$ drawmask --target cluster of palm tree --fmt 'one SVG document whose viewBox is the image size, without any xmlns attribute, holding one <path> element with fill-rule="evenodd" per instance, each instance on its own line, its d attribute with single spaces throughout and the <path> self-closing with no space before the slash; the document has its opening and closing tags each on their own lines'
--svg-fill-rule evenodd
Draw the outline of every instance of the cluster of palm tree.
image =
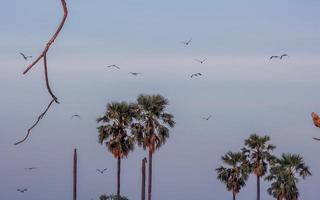
<svg viewBox="0 0 320 200">
<path fill-rule="evenodd" d="M 301 155 L 295 154 L 283 154 L 279 158 L 273 155 L 273 151 L 276 147 L 269 143 L 271 137 L 267 136 L 260 136 L 256 134 L 253 134 L 244 142 L 245 146 L 241 151 L 235 153 L 233 152 L 229 152 L 222 157 L 223 165 L 216 169 L 218 180 L 225 184 L 228 191 L 232 192 L 233 200 L 235 200 L 237 195 L 244 186 L 245 186 L 250 174 L 254 174 L 256 176 L 257 186 L 257 200 L 260 200 L 260 181 L 264 176 L 266 180 L 271 182 L 271 186 L 267 189 L 268 193 L 278 200 L 297 200 L 299 196 L 299 190 L 297 185 L 300 176 L 303 179 L 311 175 L 309 168 L 305 163 Z"/>
<path fill-rule="evenodd" d="M 173 115 L 165 112 L 165 110 L 168 104 L 168 100 L 160 95 L 138 95 L 137 101 L 133 103 L 123 102 L 115 102 L 107 104 L 107 107 L 104 116 L 98 118 L 97 122 L 101 124 L 98 128 L 99 136 L 99 144 L 105 144 L 107 148 L 117 160 L 117 196 L 120 200 L 120 183 L 121 163 L 121 159 L 126 158 L 130 152 L 134 151 L 135 144 L 148 151 L 149 156 L 148 163 L 148 200 L 151 200 L 152 182 L 152 157 L 156 150 L 160 148 L 166 141 L 169 137 L 169 129 L 174 127 L 175 123 Z"/>
</svg>

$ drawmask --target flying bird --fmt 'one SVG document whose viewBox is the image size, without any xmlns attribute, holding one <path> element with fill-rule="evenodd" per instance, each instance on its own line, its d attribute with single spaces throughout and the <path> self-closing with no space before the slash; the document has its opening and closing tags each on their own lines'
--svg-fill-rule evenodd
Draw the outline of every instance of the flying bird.
<svg viewBox="0 0 320 200">
<path fill-rule="evenodd" d="M 203 117 L 201 118 L 208 121 L 212 116 L 212 115 L 207 116 L 209 117 Z"/>
<path fill-rule="evenodd" d="M 270 59 L 271 60 L 272 59 L 280 57 L 278 56 L 271 56 Z"/>
<path fill-rule="evenodd" d="M 32 56 L 28 56 L 20 52 L 19 54 L 22 56 L 23 56 L 23 57 L 26 61 L 28 58 L 32 58 Z"/>
<path fill-rule="evenodd" d="M 27 191 L 29 190 L 26 188 L 22 189 L 18 189 L 16 190 L 22 193 L 26 192 Z"/>
<path fill-rule="evenodd" d="M 33 170 L 37 168 L 35 167 L 30 167 L 26 168 L 23 169 L 27 170 Z"/>
<path fill-rule="evenodd" d="M 206 58 L 205 58 L 201 60 L 197 59 L 194 59 L 201 64 L 202 64 L 208 59 Z"/>
<path fill-rule="evenodd" d="M 189 77 L 193 78 L 194 76 L 198 77 L 196 76 L 202 76 L 202 74 L 200 73 L 197 73 L 193 74 Z"/>
<path fill-rule="evenodd" d="M 187 46 L 191 43 L 192 39 L 191 39 L 187 41 L 183 41 L 180 43 L 182 43 Z"/>
<path fill-rule="evenodd" d="M 135 72 L 131 72 L 129 73 L 135 76 L 142 74 L 140 73 Z"/>
<path fill-rule="evenodd" d="M 80 115 L 76 114 L 72 115 L 71 119 L 72 118 L 76 117 L 81 118 Z"/>
<path fill-rule="evenodd" d="M 284 54 L 280 56 L 280 60 L 281 59 L 284 57 L 288 57 L 288 55 L 286 54 Z"/>
<path fill-rule="evenodd" d="M 119 69 L 120 69 L 120 67 L 116 65 L 110 65 L 106 67 L 111 68 L 113 67 Z"/>
<path fill-rule="evenodd" d="M 99 169 L 96 170 L 102 174 L 108 169 L 106 168 L 101 170 Z"/>
</svg>

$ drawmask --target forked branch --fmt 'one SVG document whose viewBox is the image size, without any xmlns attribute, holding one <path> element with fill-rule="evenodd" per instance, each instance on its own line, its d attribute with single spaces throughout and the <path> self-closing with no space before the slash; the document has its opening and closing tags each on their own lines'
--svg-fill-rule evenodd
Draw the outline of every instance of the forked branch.
<svg viewBox="0 0 320 200">
<path fill-rule="evenodd" d="M 24 74 L 25 74 L 33 67 L 43 58 L 44 60 L 44 66 L 45 74 L 46 86 L 49 93 L 52 97 L 56 103 L 59 103 L 57 98 L 53 93 L 50 87 L 48 75 L 47 70 L 47 64 L 46 57 L 47 53 L 62 29 L 66 20 L 68 15 L 68 11 L 66 2 L 65 0 L 61 0 L 61 3 L 63 8 L 64 14 L 59 26 L 54 34 L 46 45 L 46 46 L 43 51 L 33 63 L 31 63 L 23 73 Z"/>
</svg>

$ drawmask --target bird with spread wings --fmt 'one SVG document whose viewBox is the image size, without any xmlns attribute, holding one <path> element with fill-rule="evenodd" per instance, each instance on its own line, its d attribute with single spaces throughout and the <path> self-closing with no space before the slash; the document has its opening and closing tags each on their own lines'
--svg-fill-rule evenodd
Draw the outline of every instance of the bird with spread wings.
<svg viewBox="0 0 320 200">
<path fill-rule="evenodd" d="M 182 41 L 181 43 L 187 46 L 191 43 L 192 39 L 187 40 L 189 41 Z"/>
<path fill-rule="evenodd" d="M 99 169 L 96 170 L 102 174 L 108 169 L 106 168 L 101 170 Z"/>
<path fill-rule="evenodd" d="M 201 76 L 203 75 L 201 73 L 197 73 L 193 74 L 189 77 L 194 78 L 192 77 L 196 76 L 194 77 Z"/>
<path fill-rule="evenodd" d="M 25 55 L 24 53 L 20 52 L 18 53 L 25 59 L 23 60 L 28 60 L 28 58 L 32 58 L 32 56 Z"/>
<path fill-rule="evenodd" d="M 112 64 L 114 65 L 110 65 L 106 67 L 109 68 L 113 68 L 111 67 L 118 69 L 120 69 L 120 67 L 116 65 Z"/>
<path fill-rule="evenodd" d="M 22 193 L 26 192 L 27 191 L 29 190 L 26 188 L 22 189 L 18 189 L 16 190 Z"/>
<path fill-rule="evenodd" d="M 199 59 L 195 59 L 195 61 L 200 62 L 198 63 L 202 64 L 208 59 L 206 58 L 202 59 L 201 60 Z"/>
</svg>

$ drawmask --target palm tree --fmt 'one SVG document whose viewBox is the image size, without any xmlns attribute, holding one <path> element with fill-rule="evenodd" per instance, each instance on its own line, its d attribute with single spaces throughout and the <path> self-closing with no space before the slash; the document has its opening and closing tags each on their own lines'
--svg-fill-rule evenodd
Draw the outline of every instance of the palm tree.
<svg viewBox="0 0 320 200">
<path fill-rule="evenodd" d="M 107 148 L 113 155 L 117 160 L 117 195 L 120 199 L 120 183 L 121 163 L 121 159 L 127 157 L 130 151 L 133 151 L 134 147 L 134 139 L 129 133 L 129 129 L 133 120 L 135 104 L 129 104 L 126 102 L 115 102 L 113 103 L 107 104 L 107 108 L 104 116 L 98 118 L 97 122 L 103 124 L 98 127 L 99 137 L 99 143 L 103 145 L 104 141 Z"/>
<path fill-rule="evenodd" d="M 164 144 L 169 137 L 169 127 L 172 128 L 174 127 L 175 123 L 173 115 L 165 112 L 166 107 L 169 101 L 160 95 L 139 95 L 137 99 L 138 107 L 136 110 L 137 116 L 136 115 L 137 122 L 132 126 L 132 130 L 139 145 L 148 150 L 149 155 L 148 166 L 148 200 L 151 200 L 152 182 L 152 156 L 154 152 Z"/>
<path fill-rule="evenodd" d="M 240 152 L 235 153 L 231 152 L 229 152 L 223 156 L 222 157 L 223 163 L 229 167 L 220 166 L 220 167 L 216 169 L 217 174 L 218 174 L 217 178 L 222 182 L 226 184 L 226 187 L 228 191 L 232 192 L 233 198 L 233 200 L 237 199 L 236 198 L 236 195 L 239 193 L 241 188 L 245 186 L 249 176 L 250 170 L 249 162 L 244 154 Z"/>
<path fill-rule="evenodd" d="M 256 134 L 251 134 L 249 138 L 245 140 L 245 148 L 243 148 L 243 152 L 248 155 L 248 156 L 250 160 L 251 170 L 253 171 L 257 178 L 257 200 L 260 200 L 260 178 L 264 176 L 266 174 L 269 164 L 271 164 L 275 161 L 275 157 L 271 154 L 272 152 L 275 148 L 275 146 L 271 144 L 267 144 L 270 140 L 270 136 L 263 136 L 261 137 Z"/>
<path fill-rule="evenodd" d="M 284 200 L 282 199 L 291 200 L 297 200 L 299 196 L 299 191 L 297 185 L 299 178 L 305 179 L 306 177 L 311 175 L 309 168 L 304 162 L 302 156 L 295 154 L 282 154 L 282 157 L 271 167 L 270 171 L 270 175 L 266 177 L 266 180 L 272 181 L 270 188 L 268 189 L 268 193 L 279 200 Z"/>
</svg>

